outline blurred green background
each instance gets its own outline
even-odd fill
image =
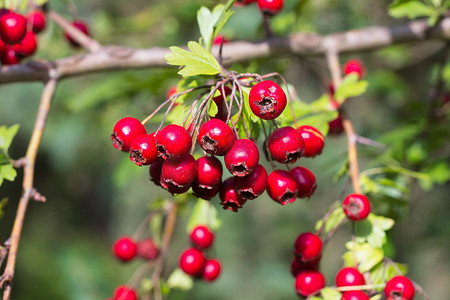
[[[48,200],[46,204],[32,202],[29,207],[21,240],[13,289],[13,299],[107,299],[117,285],[125,283],[143,261],[136,260],[126,265],[117,262],[111,254],[111,244],[121,235],[132,234],[147,214],[147,207],[157,195],[170,196],[149,182],[147,167],[139,168],[130,162],[128,156],[111,147],[110,134],[116,121],[125,115],[143,119],[165,98],[165,93],[178,79],[175,69],[153,69],[98,74],[65,80],[59,85],[37,160],[35,186]],[[427,93],[436,80],[437,65],[444,53],[444,42],[430,41],[421,43],[396,46],[372,52],[341,56],[342,63],[351,58],[358,58],[364,63],[370,90],[364,95],[345,104],[358,134],[377,140],[385,138],[392,150],[390,154],[410,168],[421,171],[441,163],[436,176],[442,182],[425,191],[414,181],[409,182],[410,193],[397,210],[386,213],[399,220],[389,236],[393,246],[390,252],[395,260],[409,265],[408,276],[420,283],[433,299],[448,299],[450,276],[450,192],[448,180],[449,150],[449,119],[432,117],[418,139],[394,130],[415,125],[428,118]],[[329,205],[351,191],[345,188],[346,179],[331,182],[346,156],[345,136],[327,137],[324,154],[313,159],[303,158],[298,162],[314,172],[318,181],[318,188],[310,201],[298,200],[293,204],[283,207],[271,201],[266,194],[256,200],[250,201],[238,214],[220,209],[217,197],[211,201],[219,210],[222,226],[216,233],[216,241],[212,253],[223,262],[222,276],[213,285],[198,281],[190,292],[173,292],[169,299],[295,299],[294,280],[290,274],[291,250],[297,234],[311,230]],[[89,23],[93,36],[102,43],[142,47],[184,45],[190,40],[197,40],[196,11],[202,5],[212,7],[217,1],[83,1],[76,2],[79,17]],[[287,0],[283,12],[272,20],[275,32],[283,34],[295,31],[316,32],[322,34],[374,25],[388,25],[406,21],[390,19],[386,11],[390,1],[356,1],[319,0],[313,1]],[[301,99],[310,102],[326,92],[330,80],[325,60],[321,57],[308,58],[284,57],[245,63],[234,68],[262,73],[280,71],[296,87]],[[4,85],[0,87],[0,125],[22,124],[11,150],[12,158],[24,156],[33,125],[42,87],[40,83]],[[260,13],[255,5],[237,9],[223,33],[230,39],[263,39]],[[76,54],[63,39],[60,29],[50,22],[48,28],[39,38],[39,50],[35,58],[55,59]],[[333,285],[336,272],[341,267],[344,244],[350,237],[350,227],[344,227],[336,236],[323,253],[321,267],[329,285]],[[0,219],[0,241],[5,241],[9,236],[21,190],[21,170],[15,183],[5,182],[0,189],[0,198],[9,197],[4,217]],[[189,216],[187,212],[178,219],[168,262],[166,273],[176,267],[179,254],[189,245],[185,227]],[[367,146],[359,145],[361,169],[368,168],[382,151]],[[68,3],[52,1],[49,5],[69,19]],[[450,64],[445,67],[446,78],[450,78]]]

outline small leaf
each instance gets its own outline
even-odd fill
[[[346,99],[362,95],[367,89],[368,85],[368,82],[363,80],[358,80],[358,75],[354,73],[350,73],[349,75],[345,76],[341,84],[335,93],[335,98],[338,103],[343,103]]]
[[[15,178],[17,174],[17,173],[12,164],[3,164],[5,165],[0,165],[0,185],[2,184],[4,179],[5,179],[12,182]]]
[[[218,110],[217,104],[213,101],[209,101],[208,115],[209,114],[211,116],[215,116],[217,114]]]
[[[14,138],[18,131],[20,126],[19,124],[16,124],[9,127],[9,128],[5,126],[0,126],[0,149],[4,149],[3,150],[6,154]]]
[[[343,259],[346,266],[355,266],[355,258],[358,263],[358,270],[363,273],[371,270],[375,266],[383,260],[384,256],[384,252],[382,249],[378,249],[373,247],[367,243],[362,244],[358,244],[351,242],[347,242],[346,247],[350,250],[343,255]]]
[[[258,122],[260,120],[252,111],[250,107],[249,100],[249,93],[251,89],[246,87],[242,87],[242,89],[244,100],[244,109],[246,113],[250,120],[254,123]]]
[[[4,214],[4,211],[3,210],[7,203],[8,202],[8,198],[3,198],[0,202],[0,218],[2,218]]]
[[[188,222],[186,229],[189,235],[193,228],[199,225],[207,225],[211,230],[215,230],[219,228],[221,224],[221,222],[217,215],[217,211],[215,207],[208,201],[202,199],[198,199],[191,213],[191,216]]]
[[[193,279],[188,275],[181,270],[182,269],[176,268],[169,277],[167,281],[167,283],[168,287],[185,291],[192,289],[193,285]]]
[[[342,294],[338,291],[334,289],[329,287],[326,287],[321,290],[321,294],[323,298],[323,300],[341,300],[342,296]]]
[[[397,18],[401,18],[406,17],[410,19],[414,19],[420,17],[431,16],[434,12],[434,8],[423,3],[418,1],[409,1],[407,2],[395,3],[391,5],[389,9],[389,13],[392,17]]]
[[[327,233],[331,231],[343,221],[346,217],[341,205],[337,205],[332,212],[326,222],[325,225],[324,229],[326,233]],[[320,220],[316,225],[316,230],[319,230],[322,225],[323,220]]]

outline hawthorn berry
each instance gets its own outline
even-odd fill
[[[251,88],[249,95],[249,99],[250,107],[253,113],[260,118],[266,120],[272,120],[279,116],[283,111],[287,103],[286,95],[280,86],[274,82],[269,80],[264,81],[260,82]]]
[[[0,50],[0,62],[4,65],[14,65],[20,63],[20,58],[16,53],[11,45],[5,45],[4,43],[4,48],[1,52]]]
[[[155,163],[158,159],[158,152],[156,148],[156,132],[151,134],[145,134],[141,135],[134,139],[131,145],[130,152],[130,160],[139,166],[145,165],[149,165]]]
[[[222,184],[222,185],[219,196],[220,196],[221,202],[220,204],[222,205],[224,209],[229,210],[236,212],[238,211],[238,209],[243,207],[247,200],[243,198],[235,191],[234,187],[234,183],[235,177],[228,177]]]
[[[302,296],[306,297],[316,292],[325,287],[325,279],[322,273],[318,271],[314,270],[306,270],[299,273],[296,277],[295,284],[295,288],[298,294]]]
[[[221,43],[225,44],[229,41],[222,35],[218,35],[214,38],[213,43],[213,44],[219,46],[223,44]]]
[[[358,270],[358,269],[351,267],[344,267],[338,272],[336,276],[335,281],[337,287],[352,286],[363,285],[365,284],[365,280],[363,274],[361,274]]]
[[[206,261],[205,254],[204,256],[203,252],[195,248],[189,248],[183,252],[180,257],[179,261],[179,265],[182,270],[187,274],[193,276],[202,276],[205,267]]]
[[[149,170],[149,178],[155,185],[160,186],[160,183],[162,168],[163,161],[158,161],[156,162],[151,164]]]
[[[348,218],[354,221],[360,221],[366,219],[369,214],[371,210],[370,202],[368,198],[364,195],[360,194],[349,194],[344,200],[342,205],[345,213]]]
[[[353,59],[348,61],[347,61],[343,68],[344,70],[344,74],[347,75],[354,72],[357,74],[359,79],[361,80],[363,76],[363,69],[362,65],[360,61],[355,59]]]
[[[293,259],[291,263],[291,273],[295,278],[301,271],[308,270],[318,270],[321,256],[320,254],[318,257],[312,260],[307,262],[303,262],[295,257]]]
[[[166,94],[166,99],[168,99],[177,93],[177,87],[176,85],[171,87],[170,87]]]
[[[75,20],[70,24],[76,28],[86,35],[89,36],[90,36],[88,25],[84,22],[80,20]],[[66,39],[73,47],[77,48],[81,46],[69,33],[65,32],[64,35]]]
[[[259,151],[255,143],[248,139],[237,139],[234,143],[229,151],[225,155],[224,161],[226,167],[233,176],[240,177],[245,176],[251,173],[258,166],[259,160]]]
[[[282,170],[274,170],[268,177],[268,182],[267,191],[269,195],[274,201],[279,203],[282,205],[286,205],[287,203],[291,203],[295,201],[298,190],[297,184],[294,178],[290,172]]]
[[[217,119],[211,119],[202,125],[199,131],[198,141],[203,150],[210,154],[217,155],[223,155],[232,147],[235,140],[235,134],[227,124],[221,120]]]
[[[26,18],[21,15],[11,11],[3,15],[0,19],[0,38],[7,44],[16,44],[21,42],[25,36],[27,31],[27,22]]]
[[[159,248],[155,245],[154,240],[150,238],[146,238],[138,242],[137,247],[137,255],[142,258],[148,260],[152,260],[156,258],[159,254]]]
[[[207,249],[212,245],[214,240],[214,236],[213,232],[210,231],[208,227],[201,225],[195,227],[192,231],[190,235],[190,239],[194,247],[198,248],[199,249]]]
[[[204,270],[202,275],[202,279],[208,282],[211,282],[217,279],[217,278],[220,274],[221,270],[221,265],[219,261],[215,259],[208,259],[206,262]]]
[[[408,278],[404,276],[399,275],[390,279],[386,284],[384,291],[385,296],[390,299],[395,300],[410,300],[414,298],[415,293],[415,289],[413,284]]]
[[[283,6],[283,0],[257,0],[257,3],[259,8],[262,12],[270,15],[274,15],[278,13],[282,10]]]
[[[114,295],[114,300],[136,300],[138,299],[136,291],[135,290],[127,286],[123,285],[116,288]]]
[[[158,152],[158,156],[166,160],[182,156],[189,153],[191,149],[192,145],[192,141],[191,137],[185,128],[181,126],[172,124],[166,126],[159,131],[156,136],[156,147]]]
[[[45,29],[46,25],[46,17],[45,13],[41,10],[34,10],[27,15],[27,20],[32,26],[32,31],[36,34],[40,33],[41,31]]]
[[[274,159],[278,162],[287,164],[296,162],[302,155],[305,148],[305,144],[301,134],[297,130],[289,126],[276,129],[269,137],[267,146],[270,153]]]
[[[223,168],[221,162],[216,157],[212,156],[205,156],[197,159],[197,172],[195,180],[199,185],[201,187],[211,187],[218,184],[221,180],[223,172]]]
[[[316,180],[314,174],[306,168],[301,166],[298,166],[291,170],[290,172],[294,178],[297,184],[298,189],[297,196],[299,198],[310,198],[311,196],[314,192],[317,186],[316,184]]]
[[[321,132],[312,126],[305,125],[301,126],[297,129],[300,133],[304,141],[305,146],[303,156],[306,157],[314,157],[317,155],[321,154],[324,147],[324,137]]]
[[[220,95],[213,98],[212,99],[216,105],[217,107],[217,111],[216,115],[212,117],[220,120],[226,122],[228,116],[228,112],[226,104],[226,97],[231,94],[232,90],[228,87],[225,86],[223,89],[219,89],[220,93]],[[224,91],[225,95],[223,93]]]
[[[122,261],[126,262],[132,260],[137,254],[137,246],[134,240],[127,236],[126,236],[119,238],[114,244],[113,249],[115,256]]]
[[[25,36],[20,43],[13,45],[13,48],[17,55],[19,55],[23,57],[27,57],[33,55],[37,48],[37,40],[34,32],[32,31],[28,31]]]
[[[146,130],[145,128],[138,119],[131,117],[126,117],[121,119],[115,124],[111,138],[114,147],[120,151],[129,152],[132,143],[134,139],[141,135],[146,134]]]
[[[174,158],[164,161],[162,167],[161,178],[164,178],[164,181],[161,181],[161,186],[166,189],[168,189],[167,185],[183,189],[187,187],[188,188],[191,186],[195,179],[197,171],[197,164],[193,156],[189,154],[182,155],[184,156]]]
[[[196,182],[193,183],[192,187],[193,195],[199,198],[206,200],[210,200],[219,193],[219,192],[221,188],[221,181],[216,184],[217,185],[211,186],[206,186],[200,185]]]
[[[341,300],[369,300],[369,296],[365,293],[363,291],[357,290],[353,290],[355,291],[346,291],[342,293],[342,297]]]
[[[310,232],[306,232],[299,235],[296,240],[294,246],[294,253],[298,259],[302,262],[307,262],[312,261],[316,259],[321,255],[322,249],[322,240],[318,236]]]
[[[241,197],[245,199],[250,200],[254,199],[258,197],[266,190],[268,183],[268,177],[267,172],[262,165],[258,164],[254,171],[248,175],[243,177],[235,177],[234,184],[234,188],[237,193]]]
[[[187,192],[191,187],[191,185],[185,186],[177,186],[168,181],[167,182],[163,175],[164,174],[161,174],[160,181],[160,186],[165,189],[170,193],[173,195],[178,194],[182,194]]]
[[[328,134],[333,135],[337,135],[341,134],[344,130],[343,124],[342,121],[342,116],[340,112],[339,111],[338,117],[328,123],[329,127],[329,130]],[[330,91],[330,108],[333,110],[338,110],[339,108],[339,103],[338,103],[333,99],[334,91],[334,87],[335,86],[331,85],[332,91]]]

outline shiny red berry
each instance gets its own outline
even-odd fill
[[[384,293],[387,298],[390,297],[394,300],[410,300],[414,298],[415,293],[415,289],[413,283],[408,278],[404,276],[398,275],[389,280],[386,285],[384,289]]]
[[[302,155],[305,148],[305,144],[301,135],[299,131],[289,126],[286,127],[278,128],[271,134],[268,140],[268,149],[273,158],[278,162],[287,164],[296,162]]]
[[[210,282],[215,281],[220,274],[221,270],[221,265],[219,261],[215,259],[208,259],[206,262],[204,270],[202,275],[202,279],[208,282]]]
[[[197,159],[197,172],[195,180],[199,185],[201,187],[211,187],[221,182],[223,171],[222,163],[216,157],[212,156],[205,156]]]
[[[298,190],[297,184],[294,178],[290,172],[282,170],[274,170],[268,177],[268,182],[267,191],[269,195],[274,201],[279,203],[282,205],[286,205],[287,203],[291,203],[295,201]]]
[[[213,44],[219,46],[223,43],[224,44],[225,44],[229,41],[222,35],[218,35],[214,38],[213,43]]]
[[[245,199],[250,200],[254,199],[258,197],[266,190],[268,183],[268,177],[267,172],[262,165],[258,164],[254,171],[248,175],[243,177],[235,177],[234,183],[234,187],[239,196]]]
[[[146,134],[146,130],[145,128],[138,119],[131,117],[126,117],[121,119],[115,124],[111,138],[114,147],[117,149],[125,152],[129,152],[132,143],[134,139],[141,135]]]
[[[192,141],[191,137],[185,128],[181,126],[172,124],[166,126],[159,131],[156,136],[156,145],[159,157],[164,158],[162,159],[167,160],[175,157],[179,157],[189,153],[191,149],[192,145]]]
[[[303,262],[306,262],[317,259],[321,255],[322,249],[322,240],[316,235],[312,233],[306,232],[299,235],[296,240],[294,246],[294,253],[299,260]]]
[[[291,263],[291,273],[295,278],[301,271],[308,270],[318,270],[321,257],[322,256],[318,256],[317,258],[307,262],[303,262],[295,257],[293,259]]]
[[[238,211],[238,209],[243,207],[247,200],[239,196],[239,194],[235,191],[234,187],[234,183],[235,177],[228,177],[222,184],[222,186],[220,192],[221,205],[222,205],[224,209],[229,210],[236,212]]]
[[[291,170],[290,172],[294,178],[297,184],[298,189],[297,196],[299,198],[310,198],[316,189],[317,185],[316,184],[316,180],[314,174],[306,168],[301,166],[298,166]]]
[[[160,180],[161,176],[162,168],[163,161],[158,161],[150,165],[149,172],[149,178],[155,185],[160,186]]]
[[[235,140],[235,134],[228,125],[224,122],[218,119],[212,119],[207,122],[201,126],[198,137],[198,141],[203,150],[204,150],[208,153],[215,155],[223,155],[232,147]]]
[[[351,267],[344,267],[337,273],[335,281],[337,287],[352,286],[363,285],[365,284],[365,280],[363,274],[361,274],[358,270],[358,269]]]
[[[298,294],[302,296],[306,297],[320,290],[325,287],[325,279],[322,273],[318,271],[314,270],[306,270],[299,273],[296,278],[295,283],[295,288]]]
[[[187,274],[193,276],[201,276],[205,267],[206,261],[205,256],[202,251],[195,248],[189,248],[182,253],[179,260],[179,265],[182,270]]]
[[[20,14],[15,13],[11,11],[11,12],[4,14],[0,19],[0,38],[7,44],[16,44],[21,42],[25,36],[27,31],[27,19]]]
[[[123,286],[119,286],[115,291],[114,296],[114,300],[136,300],[138,299],[136,291],[135,291],[131,288],[127,286],[121,285]]]
[[[358,76],[360,80],[363,76],[363,68],[361,62],[358,60],[353,59],[346,62],[346,63],[344,66],[344,74],[347,75],[354,72],[354,74],[355,72]]]
[[[116,257],[121,260],[125,262],[132,260],[137,254],[137,246],[135,242],[132,238],[125,236],[120,238],[114,243],[113,250]]]
[[[159,249],[154,242],[154,240],[150,238],[146,238],[138,242],[137,247],[137,255],[142,258],[148,260],[152,260],[159,256]]]
[[[169,89],[166,94],[166,99],[168,99],[174,95],[178,92],[177,90],[177,86],[175,86],[177,85],[173,86],[170,88]]]
[[[190,235],[190,239],[194,247],[201,249],[208,249],[213,243],[214,239],[214,235],[212,231],[210,231],[208,227],[201,225],[195,227],[192,231]]]
[[[266,80],[259,83],[252,87],[249,94],[249,99],[250,107],[253,113],[260,118],[266,120],[272,120],[279,116],[283,111],[287,103],[286,95],[280,86],[274,82],[269,80]]]
[[[363,291],[357,290],[353,290],[355,291],[346,291],[342,293],[342,297],[341,300],[369,300],[369,296],[365,293]]]
[[[4,65],[15,65],[20,63],[20,58],[16,53],[13,48],[13,46],[4,44],[4,48],[3,49],[0,53],[0,62]]]
[[[241,177],[250,174],[258,166],[259,160],[259,151],[255,143],[248,139],[237,139],[234,143],[229,151],[225,155],[225,166],[233,176]]]
[[[32,56],[37,49],[37,40],[34,32],[30,31],[28,32],[27,32],[25,36],[20,43],[13,45],[13,48],[17,55],[24,57]]]
[[[361,194],[349,194],[344,200],[342,205],[345,213],[348,218],[354,221],[360,221],[366,219],[369,214],[371,210],[370,202],[368,198]]]
[[[321,154],[324,147],[324,137],[321,132],[312,126],[305,125],[298,128],[298,129],[304,141],[305,149],[303,155],[305,157],[314,157],[317,155]]]
[[[199,198],[209,201],[219,193],[221,188],[221,181],[216,184],[217,185],[211,186],[201,186],[196,182],[193,183],[192,188],[193,195]]]
[[[187,153],[186,155],[179,157],[164,161],[162,168],[162,177],[164,178],[164,182],[161,182],[162,187],[166,189],[166,185],[170,185],[175,187],[182,188],[190,187],[194,181],[196,176],[197,170],[197,164],[193,156]]]
[[[134,139],[131,145],[130,154],[130,160],[139,166],[146,165],[150,165],[158,160],[158,153],[156,147],[156,140],[155,133],[147,134],[141,135]]]
[[[37,34],[38,33],[45,29],[46,25],[46,17],[45,13],[41,10],[34,10],[27,15],[27,20],[32,26],[32,31]]]
[[[283,6],[283,0],[257,0],[258,6],[261,11],[270,15],[274,15],[278,13],[282,10]]]
[[[73,26],[79,30],[83,33],[88,36],[90,36],[88,25],[84,22],[80,20],[76,20],[72,22],[72,26]],[[64,35],[67,41],[74,47],[79,47],[81,46],[70,34],[66,33],[64,33]]]

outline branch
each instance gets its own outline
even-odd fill
[[[431,29],[426,20],[413,21],[402,25],[391,27],[370,27],[322,36],[313,34],[296,33],[286,37],[276,37],[258,42],[239,41],[228,43],[223,46],[223,63],[227,64],[254,59],[286,55],[292,55],[305,56],[326,54],[329,48],[334,48],[336,52],[341,53],[372,50],[396,44],[433,39],[450,40],[450,17],[446,17]],[[0,83],[36,81],[46,81],[49,77],[50,69],[56,70],[54,75],[61,79],[91,73],[97,73],[115,70],[164,67],[169,67],[163,57],[170,52],[168,48],[162,48],[135,49],[118,46],[106,46],[95,52],[64,58],[53,62],[35,61],[20,65],[2,67],[0,74]],[[220,47],[214,47],[212,52],[218,54]]]
[[[43,91],[34,128],[32,134],[28,147],[25,159],[23,186],[23,193],[19,203],[10,239],[10,246],[8,258],[4,273],[1,277],[0,283],[0,287],[3,287],[3,300],[9,300],[11,293],[11,284],[13,280],[18,247],[24,220],[29,201],[34,197],[36,192],[33,187],[34,171],[36,157],[46,123],[51,104],[57,84],[57,79],[50,79],[46,84]]]

